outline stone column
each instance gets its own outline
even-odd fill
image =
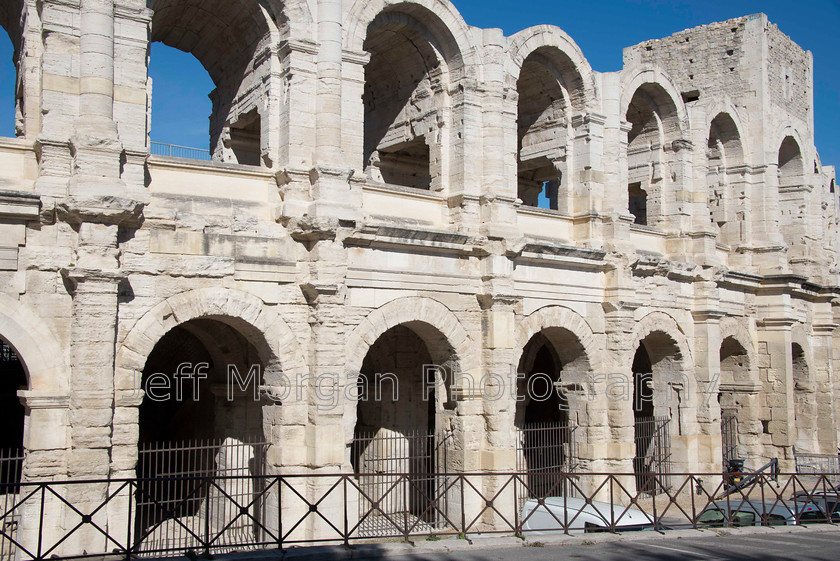
[[[307,275],[300,285],[309,305],[311,332],[308,361],[309,367],[308,378],[303,381],[308,399],[308,424],[305,428],[306,462],[309,473],[327,475],[352,472],[346,446],[347,430],[345,426],[344,387],[348,380],[345,374],[346,344],[344,316],[346,285],[347,255],[338,221],[320,221],[319,226],[301,225],[291,234],[297,241],[307,238],[310,249]],[[340,491],[332,491],[319,507],[319,511],[330,520],[343,520],[343,497]],[[314,503],[326,494],[336,480],[329,477],[311,480],[308,491],[308,499]],[[306,533],[313,538],[323,538],[324,526],[310,516],[306,524]],[[337,392],[341,399],[338,405],[332,406],[321,398],[329,392]]]
[[[97,251],[104,248],[96,244],[94,254],[81,256],[77,266],[63,271],[64,277],[75,285],[73,295],[73,317],[71,327],[71,383],[69,421],[70,429],[69,478],[79,480],[106,480],[111,474],[111,439],[114,404],[114,357],[117,310],[117,288],[120,278],[115,268],[94,265],[93,261],[108,259]],[[107,483],[68,486],[66,490],[68,500],[83,512],[91,512],[105,501],[109,490]],[[85,223],[80,226],[80,250],[94,249],[86,245],[98,238],[113,239],[111,252],[116,253],[116,226]],[[83,527],[66,542],[64,553],[79,553],[85,549],[98,549],[93,545],[102,541],[101,535],[93,528]],[[106,527],[109,508],[100,509],[94,519],[101,527]],[[68,512],[65,516],[66,523],[72,528],[77,515]],[[85,261],[94,267],[85,266]]]
[[[521,297],[511,294],[485,294],[478,297],[482,310],[483,339],[482,344],[482,356],[483,371],[477,381],[485,425],[485,441],[481,447],[478,470],[490,472],[512,472],[516,470],[516,442],[517,434],[515,426],[516,398],[516,380],[514,376],[518,359],[516,355],[516,308],[521,305]],[[516,507],[513,495],[514,486],[509,484],[495,502],[495,507],[499,512],[489,509],[485,517],[485,522],[489,527],[503,528],[505,523],[502,517],[510,521],[514,519],[514,512],[504,506]],[[494,497],[508,481],[508,476],[497,478],[489,478],[484,481],[483,492],[486,498]],[[485,270],[489,272],[499,266],[505,269],[499,273],[512,274],[512,262],[504,257],[491,256],[485,259]],[[498,263],[494,268],[492,262]]]
[[[791,446],[795,444],[793,431],[795,430],[794,411],[794,399],[792,381],[791,328],[794,320],[777,319],[777,320],[766,319],[758,322],[759,362],[760,380],[762,384],[762,395],[764,402],[761,407],[760,419],[766,428],[763,436],[764,452],[767,459],[778,458],[782,472],[791,472],[795,471]]]
[[[320,165],[340,166],[345,162],[341,150],[342,116],[341,98],[342,84],[341,80],[342,62],[342,9],[341,0],[317,0],[318,22],[317,29],[320,46],[317,57],[317,68],[318,88],[316,99],[316,159]]]
[[[834,404],[836,400],[833,386],[835,377],[832,361],[833,356],[832,341],[832,335],[839,325],[832,323],[816,323],[812,324],[812,347],[813,365],[816,394],[816,426],[817,432],[816,439],[818,448],[817,452],[825,454],[835,454],[838,450],[838,443],[835,430],[837,418]]]
[[[81,25],[79,42],[80,50],[79,115],[74,125],[74,134],[71,141],[75,148],[75,165],[74,176],[86,177],[87,189],[98,191],[107,190],[113,186],[112,180],[120,178],[120,154],[122,150],[113,116],[114,102],[114,0],[82,0],[80,19]],[[104,182],[97,178],[107,178]]]
[[[778,189],[778,166],[775,162],[762,166],[753,168],[753,175],[754,187],[752,191],[753,195],[751,199],[751,227],[753,247],[753,265],[757,267],[760,274],[777,273],[788,269],[787,260],[784,250],[786,246],[779,225],[779,219],[780,211]],[[774,161],[776,156],[765,155],[766,161]]]
[[[24,438],[24,447],[27,453],[23,468],[21,480],[27,482],[37,482],[61,480],[66,479],[68,467],[67,449],[69,445],[68,436],[68,417],[69,397],[65,394],[26,390],[19,390],[18,396],[26,411]],[[40,493],[36,493],[31,499],[16,507],[21,518],[15,539],[30,552],[37,553],[39,539],[46,550],[63,537],[62,509],[60,500],[47,492],[42,516]],[[21,489],[21,495],[27,495],[34,489],[25,487]]]
[[[632,399],[633,395],[632,350],[628,348],[628,342],[635,325],[634,313],[638,305],[631,300],[632,296],[624,289],[617,289],[615,296],[604,303],[606,342],[604,353],[604,367],[608,388],[607,396],[608,404],[607,412],[610,429],[605,441],[599,444],[602,454],[601,467],[606,471],[624,473],[634,472],[633,459],[635,455],[635,431]],[[631,491],[635,489],[635,477],[627,476],[622,483]],[[624,276],[629,270],[617,270],[611,274]]]
[[[564,181],[572,201],[567,211],[576,216],[582,215],[583,220],[576,221],[575,232],[575,239],[593,248],[599,247],[603,226],[599,215],[605,211],[605,203],[606,179],[604,167],[605,133],[606,117],[596,113],[585,113],[572,118],[573,134],[571,139],[570,162],[567,166],[568,174]]]
[[[720,331],[720,320],[725,314],[718,310],[715,302],[707,301],[702,309],[693,312],[695,324],[694,349],[694,379],[696,395],[693,400],[696,404],[696,416],[698,427],[696,445],[688,448],[696,450],[697,457],[690,464],[690,470],[700,472],[718,472],[721,468],[721,415],[718,397],[721,370],[720,359],[721,336]],[[712,286],[705,286],[706,290],[714,290]]]

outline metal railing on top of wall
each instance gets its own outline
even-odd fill
[[[150,153],[154,155],[193,160],[204,161],[211,161],[211,155],[209,150],[203,149],[156,142],[151,142]]]

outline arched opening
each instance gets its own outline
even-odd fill
[[[212,103],[207,94],[214,89],[213,83],[203,66],[193,55],[168,46],[160,42],[151,44],[149,64],[149,76],[153,84],[151,129],[150,127],[151,154],[197,160],[211,160],[209,119],[212,113]]]
[[[672,435],[680,433],[679,405],[681,400],[680,391],[688,391],[684,386],[685,380],[680,363],[682,358],[678,347],[671,337],[661,332],[653,332],[641,341],[635,353],[632,365],[633,381],[633,399],[635,455],[633,464],[638,492],[656,494],[666,491],[670,486],[668,475],[671,471],[674,460],[671,447]]]
[[[778,153],[778,168],[779,184],[780,188],[796,187],[802,184],[804,171],[803,164],[803,160],[800,148],[796,140],[792,136],[788,136],[783,140]]]
[[[747,459],[748,447],[757,443],[758,435],[757,410],[755,400],[756,396],[752,389],[748,352],[735,337],[727,337],[722,342],[719,353],[720,367],[720,376],[718,397],[721,413],[721,448],[724,469],[730,459]]]
[[[744,240],[744,211],[745,184],[743,180],[743,150],[737,127],[731,117],[725,113],[721,113],[711,122],[707,146],[707,183],[708,203],[711,222],[718,232],[720,241],[729,245],[735,245]]]
[[[778,184],[780,215],[780,226],[785,241],[792,250],[791,257],[800,257],[800,249],[804,242],[807,213],[804,179],[804,162],[799,145],[791,135],[783,140],[778,153]]]
[[[794,411],[795,447],[797,452],[806,453],[817,453],[816,389],[812,380],[809,367],[803,347],[794,342],[791,346]]]
[[[142,550],[165,548],[193,548],[197,546],[188,528],[201,536],[206,523],[215,532],[224,532],[219,540],[256,536],[259,531],[257,524],[246,516],[239,516],[239,506],[249,506],[250,514],[258,521],[264,519],[264,504],[260,497],[262,481],[258,479],[215,479],[222,476],[264,475],[266,448],[262,416],[263,396],[259,389],[267,365],[252,342],[224,319],[201,318],[189,321],[172,329],[161,338],[147,358],[142,374],[145,397],[139,411],[139,453],[136,473],[141,482],[137,493],[136,536]],[[191,477],[215,478],[212,487],[203,480],[164,479]]]
[[[830,193],[834,193],[835,191],[835,180],[831,178],[829,190]]]
[[[0,26],[8,33],[0,33],[0,83],[2,87],[0,91],[0,136],[9,137],[15,137],[22,132],[22,95],[19,95],[20,87],[17,68],[21,32],[20,21],[23,5],[20,0],[9,0],[2,3],[0,7]]]
[[[589,370],[588,360],[582,345],[574,334],[561,328],[548,328],[534,335],[523,349],[517,372],[520,376],[517,391],[519,397],[516,405],[515,422],[518,433],[517,444],[517,470],[528,474],[527,487],[522,494],[523,499],[570,494],[570,488],[557,486],[556,472],[574,472],[579,466],[577,425],[585,398],[582,383]]]
[[[444,161],[450,120],[448,104],[448,69],[445,49],[425,24],[408,14],[385,9],[369,26],[364,48],[371,56],[365,68],[364,104],[364,162],[369,179],[392,185],[437,191],[443,188],[445,165]]]
[[[675,200],[675,195],[666,191],[665,185],[669,183],[669,174],[677,168],[672,169],[678,144],[674,142],[679,134],[679,120],[675,103],[664,89],[657,84],[645,83],[635,91],[624,118],[631,126],[628,136],[627,164],[628,168],[628,209],[634,217],[634,223],[641,225],[660,226],[666,218],[668,209]]]
[[[270,81],[262,79],[270,73],[271,56],[260,56],[270,46],[271,36],[267,14],[257,0],[235,0],[214,4],[210,10],[203,0],[154,0],[151,40],[196,56],[215,86],[208,92],[212,105],[209,123],[209,151],[204,153],[203,148],[186,150],[164,144],[155,145],[156,153],[194,159],[211,159],[218,162],[271,166],[266,136],[263,132],[260,100],[268,95],[268,91],[258,91],[268,87]],[[190,102],[176,90],[174,99],[182,109]],[[193,126],[198,130],[206,124],[197,116]],[[284,21],[274,21],[272,25],[282,28]],[[193,90],[196,86],[188,83],[187,90]],[[158,49],[153,49],[153,54],[158,54]],[[192,114],[194,109],[186,108]]]
[[[12,485],[20,482],[24,452],[23,441],[24,435],[25,409],[18,397],[17,392],[21,389],[26,389],[28,384],[26,372],[22,362],[15,351],[4,339],[0,338],[0,421],[3,427],[0,431],[0,487],[0,494],[7,496],[16,494],[19,490]],[[0,506],[5,501],[0,496]]]
[[[446,496],[441,496],[442,479],[434,474],[446,472],[450,461],[447,455],[455,407],[449,392],[450,374],[456,371],[454,351],[442,336],[429,326],[414,323],[398,325],[384,332],[370,348],[365,356],[358,381],[358,398],[353,442],[351,448],[351,465],[366,496],[377,503],[384,514],[396,521],[409,520],[410,527],[416,523],[425,528],[436,528],[445,523],[440,512],[446,512]],[[384,531],[402,531],[375,511],[360,527],[360,535],[369,536]],[[372,511],[371,503],[363,498],[360,505],[360,513]],[[407,474],[408,478],[400,479],[395,474]]]
[[[580,78],[569,59],[554,49],[542,48],[530,54],[522,65],[517,83],[518,101],[517,133],[518,137],[518,196],[526,206],[539,206],[569,212],[569,187],[570,177],[567,166],[567,140],[569,136],[571,102],[567,87],[580,88]],[[567,86],[564,76],[572,82]]]

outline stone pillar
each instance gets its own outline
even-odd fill
[[[605,210],[606,179],[604,167],[605,133],[606,117],[596,113],[585,113],[572,118],[573,131],[569,153],[570,162],[566,165],[568,172],[564,180],[570,199],[567,212],[576,216],[581,216],[581,220],[576,220],[574,238],[588,247],[595,248],[600,247],[603,227],[600,216]]]
[[[85,261],[102,259],[105,255],[88,255],[80,258],[78,266],[64,272],[64,277],[75,284],[73,296],[73,320],[71,326],[71,385],[69,419],[70,431],[69,478],[79,480],[89,479],[106,480],[111,474],[111,439],[114,403],[114,348],[117,312],[117,285],[120,278],[114,269],[102,267],[89,268],[84,266]],[[67,486],[67,499],[84,513],[91,512],[104,502],[110,489],[107,483]],[[105,545],[102,536],[93,528],[83,527],[66,542],[66,552],[80,553],[84,549],[95,549]],[[113,240],[110,250],[116,254],[116,226],[83,223],[80,228],[81,249],[98,238],[109,238]],[[108,524],[107,515],[109,508],[99,510],[94,520],[103,527]],[[65,519],[71,529],[77,516],[68,512]],[[96,249],[103,248],[97,244]]]
[[[472,153],[467,147],[479,142],[484,147],[479,151],[482,155],[483,169],[480,205],[481,234],[494,239],[514,239],[522,235],[516,227],[516,209],[515,202],[517,198],[516,163],[517,140],[516,135],[517,110],[515,88],[510,88],[505,79],[503,37],[500,29],[484,30],[485,74],[482,109],[482,135],[476,134],[475,128],[465,126],[461,140],[463,147],[455,147],[460,154]],[[476,201],[466,193],[457,198],[461,227],[468,230],[475,227],[468,223],[476,218],[470,208]],[[457,192],[457,184],[449,191]]]
[[[26,390],[19,390],[18,396],[26,411],[24,435],[24,447],[27,452],[21,480],[27,482],[55,481],[65,479],[68,472],[68,415],[69,397],[65,394]],[[24,502],[17,509],[20,514],[20,525],[17,531],[16,540],[30,552],[37,553],[39,539],[46,550],[63,537],[62,504],[56,497],[46,493],[42,517],[40,493],[35,493],[31,500]],[[33,488],[22,488],[22,494],[28,494]]]
[[[794,399],[792,383],[791,329],[793,320],[763,320],[758,323],[759,361],[760,382],[762,383],[762,395],[764,402],[761,407],[760,419],[766,428],[762,437],[766,459],[778,458],[782,472],[794,472],[795,467],[791,448],[794,444]]]
[[[838,443],[835,430],[837,420],[835,408],[833,404],[837,399],[833,389],[835,375],[832,362],[833,355],[832,342],[832,335],[839,325],[832,323],[815,323],[812,327],[812,350],[816,397],[816,439],[818,448],[817,452],[825,454],[835,454],[838,450]]]
[[[341,73],[342,69],[342,7],[341,0],[318,0],[318,37],[320,45],[317,57],[317,68],[318,88],[316,99],[316,158],[319,165],[340,166],[344,164],[344,157],[341,151],[342,121],[341,93],[342,89]]]
[[[776,156],[765,155],[765,161],[774,162],[759,168],[754,168],[753,178],[754,182],[753,195],[751,199],[751,227],[753,246],[753,265],[758,268],[759,274],[776,273],[788,270],[787,260],[785,254],[785,244],[779,225],[779,218],[780,211],[778,189],[778,166],[774,161]]]
[[[449,83],[449,103],[448,114],[444,113],[440,118],[446,125],[440,131],[441,138],[445,134],[445,152],[441,154],[443,165],[441,169],[442,187],[448,187],[442,191],[449,197],[450,220],[463,232],[473,232],[480,227],[480,214],[485,211],[480,207],[482,194],[481,185],[486,176],[482,172],[482,165],[488,159],[469,156],[483,153],[491,156],[482,146],[483,126],[482,104],[494,95],[493,88],[482,97],[477,90],[478,86],[473,78],[463,77],[458,83]],[[487,199],[510,200],[505,194]],[[494,86],[498,96],[498,85]]]
[[[603,362],[608,388],[607,395],[608,405],[607,412],[610,430],[604,442],[600,444],[603,454],[601,465],[605,472],[630,473],[634,472],[633,460],[635,456],[635,432],[632,402],[633,396],[633,375],[632,370],[633,350],[628,348],[628,342],[635,325],[634,313],[638,305],[629,298],[623,299],[621,295],[632,297],[625,289],[618,289],[615,298],[604,303],[606,341]],[[623,482],[628,490],[635,490],[635,478],[629,475]],[[624,276],[629,270],[616,270],[611,274]]]
[[[311,335],[305,393],[308,397],[308,423],[303,434],[307,455],[305,463],[310,473],[324,475],[352,472],[346,445],[347,427],[345,427],[344,387],[348,380],[345,370],[345,332],[344,313],[346,286],[347,256],[337,221],[322,221],[318,230],[314,232],[312,226],[301,226],[291,234],[297,241],[308,237],[310,246],[308,274],[301,284],[301,288],[310,308]],[[340,491],[333,491],[319,507],[319,511],[330,520],[343,520],[343,497]],[[331,478],[312,479],[307,496],[314,503],[326,494],[335,481]],[[306,533],[313,538],[321,538],[330,531],[311,515],[306,521]],[[334,407],[324,403],[319,397],[334,390],[343,399]]]
[[[516,470],[516,442],[517,434],[515,424],[516,400],[516,380],[514,376],[519,358],[516,354],[516,309],[522,298],[511,295],[487,294],[479,296],[482,312],[483,337],[482,346],[484,370],[480,374],[478,394],[482,404],[485,427],[485,441],[481,446],[478,470],[490,472],[512,472]],[[489,508],[484,521],[489,527],[502,528],[505,523],[501,518],[513,521],[515,513],[504,506],[516,507],[513,496],[514,486],[509,483],[494,505],[499,512]],[[513,263],[505,257],[492,256],[485,258],[485,272],[511,275]],[[494,497],[508,481],[507,477],[485,479],[482,489],[486,498]]]
[[[79,42],[80,48],[79,116],[74,125],[74,134],[71,141],[75,148],[74,175],[77,181],[84,177],[87,190],[93,190],[100,194],[113,186],[113,181],[120,178],[120,154],[122,150],[113,116],[114,102],[114,0],[82,0],[80,19],[81,25]]]
[[[720,361],[720,349],[721,345],[720,320],[725,314],[718,310],[717,302],[704,302],[708,306],[693,313],[695,323],[694,350],[694,377],[696,396],[692,396],[696,405],[696,416],[698,428],[696,447],[696,458],[689,466],[692,471],[703,472],[720,472],[722,455],[721,448],[721,412],[718,397],[721,370]],[[703,283],[711,286],[703,287],[707,290],[713,290],[714,283]]]
[[[151,104],[152,100],[148,68],[149,38],[153,10],[131,6],[118,6],[115,16],[114,57],[113,118],[118,125],[119,135],[124,147],[125,156],[122,173],[123,178],[128,186],[139,193],[146,189],[146,160],[149,154],[149,137],[151,118]],[[114,0],[116,4],[125,3],[118,0]]]

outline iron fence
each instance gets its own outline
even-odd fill
[[[256,540],[265,517],[261,486],[264,482],[267,443],[260,441],[245,442],[231,438],[170,443],[150,443],[141,445],[138,458],[135,500],[136,504],[134,533],[138,553],[165,551],[186,551],[197,548],[201,542],[198,536],[205,528],[222,529],[216,541],[217,545],[248,543]],[[248,517],[240,517],[236,504],[247,505]],[[220,482],[215,485],[207,485],[207,479]]]
[[[738,454],[738,425],[737,412],[733,410],[722,410],[721,421],[722,455],[723,466],[725,470],[729,461],[740,458]]]
[[[15,553],[14,541],[17,535],[17,529],[21,520],[20,512],[16,511],[15,506],[19,500],[22,468],[25,457],[25,450],[19,449],[6,449],[0,450],[0,561],[10,561],[14,559]]]
[[[672,471],[670,428],[670,417],[637,417],[635,423],[635,437],[636,455],[634,459],[634,470],[636,474],[636,487],[644,493],[654,495],[667,492],[671,485],[668,475]]]
[[[373,537],[398,531],[404,527],[433,531],[442,527],[446,524],[440,513],[446,511],[446,494],[440,491],[446,486],[447,444],[451,435],[409,431],[402,433],[391,431],[380,431],[375,433],[358,433],[354,439],[351,449],[353,466],[356,473],[361,494],[358,504],[359,521],[359,535],[363,537]],[[391,474],[408,474],[406,478]],[[430,499],[434,504],[433,509],[428,506]]]
[[[804,474],[840,473],[840,454],[821,454],[803,453],[798,451],[794,448],[794,452],[795,464],[797,473]]]
[[[141,479],[57,482],[20,482],[18,497],[0,520],[18,514],[21,525],[13,535],[0,525],[0,535],[12,544],[16,561],[113,556],[127,558],[141,554],[205,554],[257,548],[282,549],[298,545],[331,543],[348,545],[372,540],[360,534],[359,499],[369,500],[370,510],[388,518],[384,501],[387,495],[415,487],[427,509],[446,522],[442,529],[394,523],[374,539],[396,538],[408,541],[429,534],[468,537],[478,534],[578,533],[648,528],[659,531],[681,528],[738,526],[744,518],[737,514],[748,506],[755,511],[755,525],[777,525],[778,506],[787,508],[791,524],[836,523],[825,506],[835,503],[839,488],[832,482],[837,473],[805,478],[798,474],[778,475],[778,482],[760,473],[745,486],[726,496],[722,474],[671,474],[668,490],[654,497],[633,487],[638,474],[574,474],[558,472],[554,476],[554,489],[568,488],[580,496],[577,505],[558,510],[554,499],[534,499],[532,508],[518,509],[514,489],[518,486],[528,487],[528,473],[489,473],[427,474],[447,482],[440,492],[448,494],[448,505],[438,500],[440,496],[428,496],[414,473],[386,474],[392,483],[378,500],[368,495],[357,474],[319,474],[206,477],[178,477],[179,485],[208,496],[215,493],[233,518],[220,528],[212,525],[190,526],[181,516],[170,519],[191,536],[191,547],[160,541],[157,548],[143,548],[132,527],[133,499],[149,482]],[[230,535],[227,530],[243,522],[259,531]],[[260,490],[251,495],[232,495],[227,490],[238,485]],[[271,507],[261,519],[252,507],[260,502]],[[172,512],[190,503],[189,495],[168,507]],[[210,500],[202,504],[209,513]],[[626,524],[632,515],[632,527]]]
[[[554,423],[530,423],[517,430],[517,445],[516,468],[518,472],[527,473],[528,486],[517,490],[518,506],[521,507],[527,499],[548,497],[551,492],[565,496],[573,496],[573,490],[567,486],[559,490],[554,489],[554,474],[559,472],[572,473],[578,471],[579,463],[575,435],[577,426]]]
[[[156,142],[150,142],[150,154],[155,155],[184,159],[204,161],[211,161],[211,154],[209,150]]]

